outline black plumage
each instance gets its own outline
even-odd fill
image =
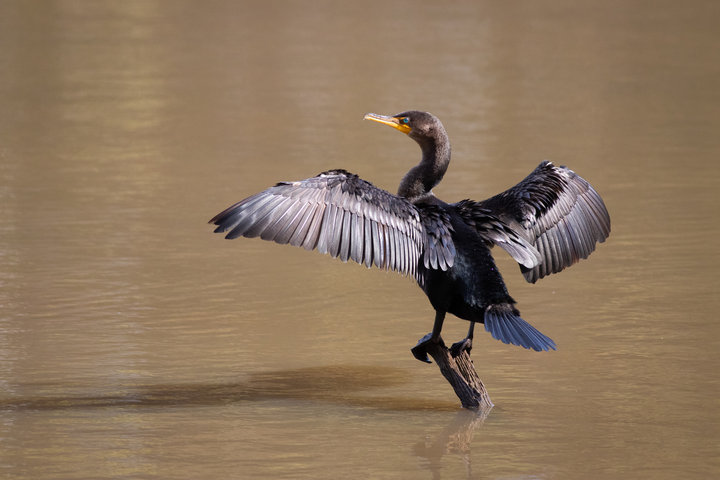
[[[472,322],[467,338],[453,345],[453,353],[470,348],[474,324],[481,321],[495,339],[536,350],[555,349],[555,343],[521,318],[489,251],[494,244],[508,252],[518,263],[527,281],[531,282],[560,271],[590,254],[610,234],[610,219],[602,199],[588,182],[567,168],[543,162],[525,179],[508,190],[481,202],[469,200],[448,204],[436,198],[431,190],[442,179],[450,160],[450,145],[445,129],[437,118],[427,112],[410,111],[391,116],[368,114],[365,118],[394,127],[414,139],[421,147],[423,159],[402,178],[397,195],[393,195],[344,170],[331,170],[301,181],[281,182],[226,209],[210,221],[217,226],[214,232],[228,232],[225,238],[254,237],[316,250],[332,256],[413,276],[428,297],[436,312],[434,328],[411,350],[418,359],[427,361],[426,342],[438,342],[446,312]]]

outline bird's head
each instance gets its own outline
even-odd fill
[[[364,119],[370,120],[390,126],[406,134],[411,138],[422,144],[424,139],[431,138],[436,138],[439,136],[445,136],[445,130],[439,119],[433,115],[427,112],[413,110],[400,113],[390,116],[381,115],[369,113],[364,116]]]
[[[431,189],[439,183],[447,169],[450,159],[450,143],[446,131],[438,118],[427,112],[413,110],[387,116],[369,113],[363,118],[390,126],[406,134],[418,143],[422,151],[422,158],[419,164],[412,168],[402,180],[398,190],[398,195],[415,200],[432,193]]]

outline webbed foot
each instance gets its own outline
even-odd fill
[[[414,357],[419,360],[426,363],[432,363],[429,358],[427,353],[427,349],[430,344],[444,344],[440,336],[433,338],[433,333],[429,333],[420,339],[415,347],[411,348],[411,351]]]
[[[453,358],[455,358],[460,355],[464,350],[469,354],[472,349],[472,338],[467,337],[460,341],[453,344],[449,349],[451,354]]]

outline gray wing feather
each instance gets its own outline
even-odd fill
[[[610,234],[610,220],[609,215],[601,198],[589,183],[567,168],[557,166],[553,172],[564,180],[564,188],[558,194],[559,200],[545,211],[536,207],[526,207],[524,222],[530,240],[547,239],[547,248],[542,254],[544,261],[540,264],[531,268],[523,268],[523,274],[530,283],[550,274],[558,272],[582,259],[586,258],[594,251],[596,243],[604,241]]]
[[[225,238],[255,237],[326,253],[344,261],[351,260],[369,267],[373,265],[417,277],[418,261],[424,253],[426,264],[431,256],[433,268],[448,268],[454,257],[454,248],[449,234],[440,241],[425,229],[430,225],[435,232],[442,228],[422,218],[419,209],[406,199],[391,194],[343,170],[332,170],[308,179],[296,182],[283,182],[233,205],[213,218],[210,222],[217,225],[216,232],[228,232]],[[427,249],[430,238],[434,246]]]
[[[590,255],[598,242],[603,242],[610,234],[610,218],[602,199],[589,183],[570,169],[544,161],[527,177],[517,185],[483,202],[462,201],[456,205],[464,219],[475,226],[485,238],[504,249],[518,262],[527,281],[532,283],[552,273],[556,273]]]

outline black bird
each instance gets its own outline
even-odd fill
[[[391,126],[419,143],[423,159],[403,177],[396,196],[344,170],[330,170],[305,180],[280,183],[237,203],[215,216],[209,223],[217,225],[215,232],[228,232],[226,238],[255,237],[326,253],[334,257],[413,276],[428,297],[436,313],[432,332],[423,337],[411,351],[417,359],[428,362],[427,349],[429,342],[442,342],[440,335],[446,312],[471,322],[467,338],[450,347],[454,355],[471,348],[474,325],[479,321],[498,340],[538,351],[555,349],[555,343],[521,318],[489,251],[496,244],[517,260],[526,280],[533,283],[544,276],[558,272],[590,254],[610,234],[610,219],[603,201],[589,183],[568,168],[545,161],[517,185],[482,202],[467,200],[449,204],[435,197],[432,190],[443,178],[451,157],[450,141],[440,120],[428,112],[408,111],[391,116],[385,116],[369,113],[363,118]]]

